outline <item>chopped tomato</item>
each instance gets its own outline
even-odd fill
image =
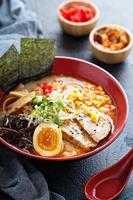
[[[84,5],[79,5],[75,3],[71,5],[72,6],[67,9],[61,8],[60,11],[63,17],[68,20],[74,22],[85,22],[91,20],[94,16],[93,10],[89,7],[83,6]]]
[[[61,14],[62,12],[63,17],[69,20],[70,20],[71,15],[74,15],[75,13],[75,9],[73,8],[68,9],[70,10],[60,9]]]
[[[43,91],[43,95],[47,95],[47,94],[52,92],[53,88],[54,87],[46,82],[43,82],[42,87],[41,87]]]

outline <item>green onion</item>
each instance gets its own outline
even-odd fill
[[[31,104],[33,109],[32,110],[31,115],[33,115],[33,117],[40,119],[49,120],[53,121],[55,123],[59,126],[62,124],[62,121],[59,116],[60,111],[65,107],[63,101],[58,99],[52,99],[54,98],[49,99],[49,98],[45,96],[41,97],[42,96],[37,96],[32,99],[32,104]]]

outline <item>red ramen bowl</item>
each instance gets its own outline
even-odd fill
[[[1,138],[0,139],[1,143],[2,143],[11,149],[18,153],[31,158],[48,161],[57,161],[74,160],[88,157],[99,152],[108,146],[117,139],[124,127],[126,123],[128,115],[128,103],[126,95],[122,87],[116,79],[110,74],[101,68],[89,62],[82,60],[74,58],[69,57],[57,56],[53,64],[52,69],[52,74],[62,74],[79,78],[83,79],[87,81],[92,82],[98,85],[102,86],[107,93],[112,99],[116,107],[116,117],[115,128],[112,134],[111,134],[98,146],[95,149],[88,152],[80,155],[63,158],[53,157],[45,157],[31,153],[24,152],[24,151],[10,144]]]

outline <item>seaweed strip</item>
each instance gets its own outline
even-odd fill
[[[53,39],[40,39],[26,38],[22,38],[21,41],[21,51],[20,55],[19,74],[19,78],[20,80],[24,80],[37,79],[35,78],[42,76],[40,75],[44,75],[44,76],[50,73],[52,64],[54,60],[55,54],[55,40]]]
[[[18,82],[19,76],[19,70],[18,72],[19,68],[19,52],[18,54],[17,50],[13,44],[7,51],[0,59],[0,86],[5,92],[9,90]]]

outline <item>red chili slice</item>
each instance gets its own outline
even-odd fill
[[[42,87],[41,87],[43,91],[43,95],[47,95],[47,94],[52,92],[53,88],[54,87],[46,82],[45,81],[42,85]]]

